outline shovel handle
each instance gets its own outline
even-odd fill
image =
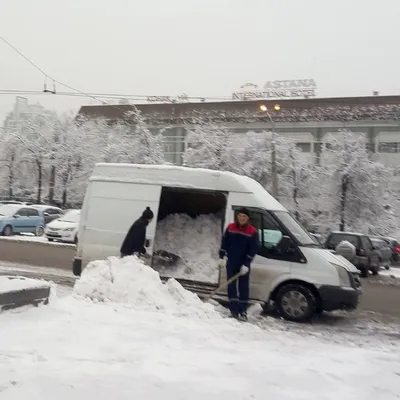
[[[207,296],[205,300],[206,302],[210,300],[214,294],[221,290],[236,280],[242,275],[241,272],[239,272],[233,276],[224,283],[215,289]]]

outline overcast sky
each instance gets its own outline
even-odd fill
[[[51,76],[82,91],[89,92],[152,95],[177,95],[183,92],[195,96],[228,96],[247,81],[262,85],[268,80],[285,79],[315,78],[320,96],[369,94],[378,89],[383,94],[400,94],[400,25],[398,21],[400,10],[400,0],[300,0],[112,0],[1,0],[0,13],[0,35],[7,39]],[[0,40],[0,90],[43,90],[44,76]],[[59,110],[77,110],[80,104],[91,104],[92,100],[48,95],[35,97],[27,96],[30,102],[40,102],[47,107]],[[0,122],[12,106],[16,95],[0,95]],[[69,90],[57,85],[58,92]]]

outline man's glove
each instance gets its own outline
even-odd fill
[[[243,276],[249,273],[250,270],[249,267],[245,266],[243,266],[240,268],[240,272],[241,276]]]
[[[224,269],[226,267],[227,261],[226,263],[226,258],[220,258],[218,262],[218,265],[219,269]]]

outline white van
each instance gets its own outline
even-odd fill
[[[313,313],[341,309],[355,309],[362,291],[356,268],[344,258],[322,248],[298,222],[259,184],[250,178],[226,172],[163,165],[97,164],[90,179],[81,213],[78,236],[79,240],[73,265],[74,275],[80,275],[82,268],[90,261],[119,255],[120,247],[129,228],[148,205],[155,213],[154,221],[160,220],[171,214],[182,213],[194,216],[201,214],[215,214],[221,217],[221,232],[234,220],[235,210],[243,206],[251,211],[251,222],[259,231],[261,247],[252,264],[250,295],[252,300],[268,303],[273,301],[281,315],[288,320],[299,321],[308,319]],[[148,253],[152,252],[157,223],[153,222],[147,227]],[[219,277],[220,284],[227,280],[224,271]]]

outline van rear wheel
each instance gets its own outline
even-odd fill
[[[300,284],[287,284],[279,289],[278,293],[277,293],[275,302],[277,310],[282,317],[287,320],[297,322],[302,322],[310,320],[313,315],[316,311],[316,298],[309,288]]]

